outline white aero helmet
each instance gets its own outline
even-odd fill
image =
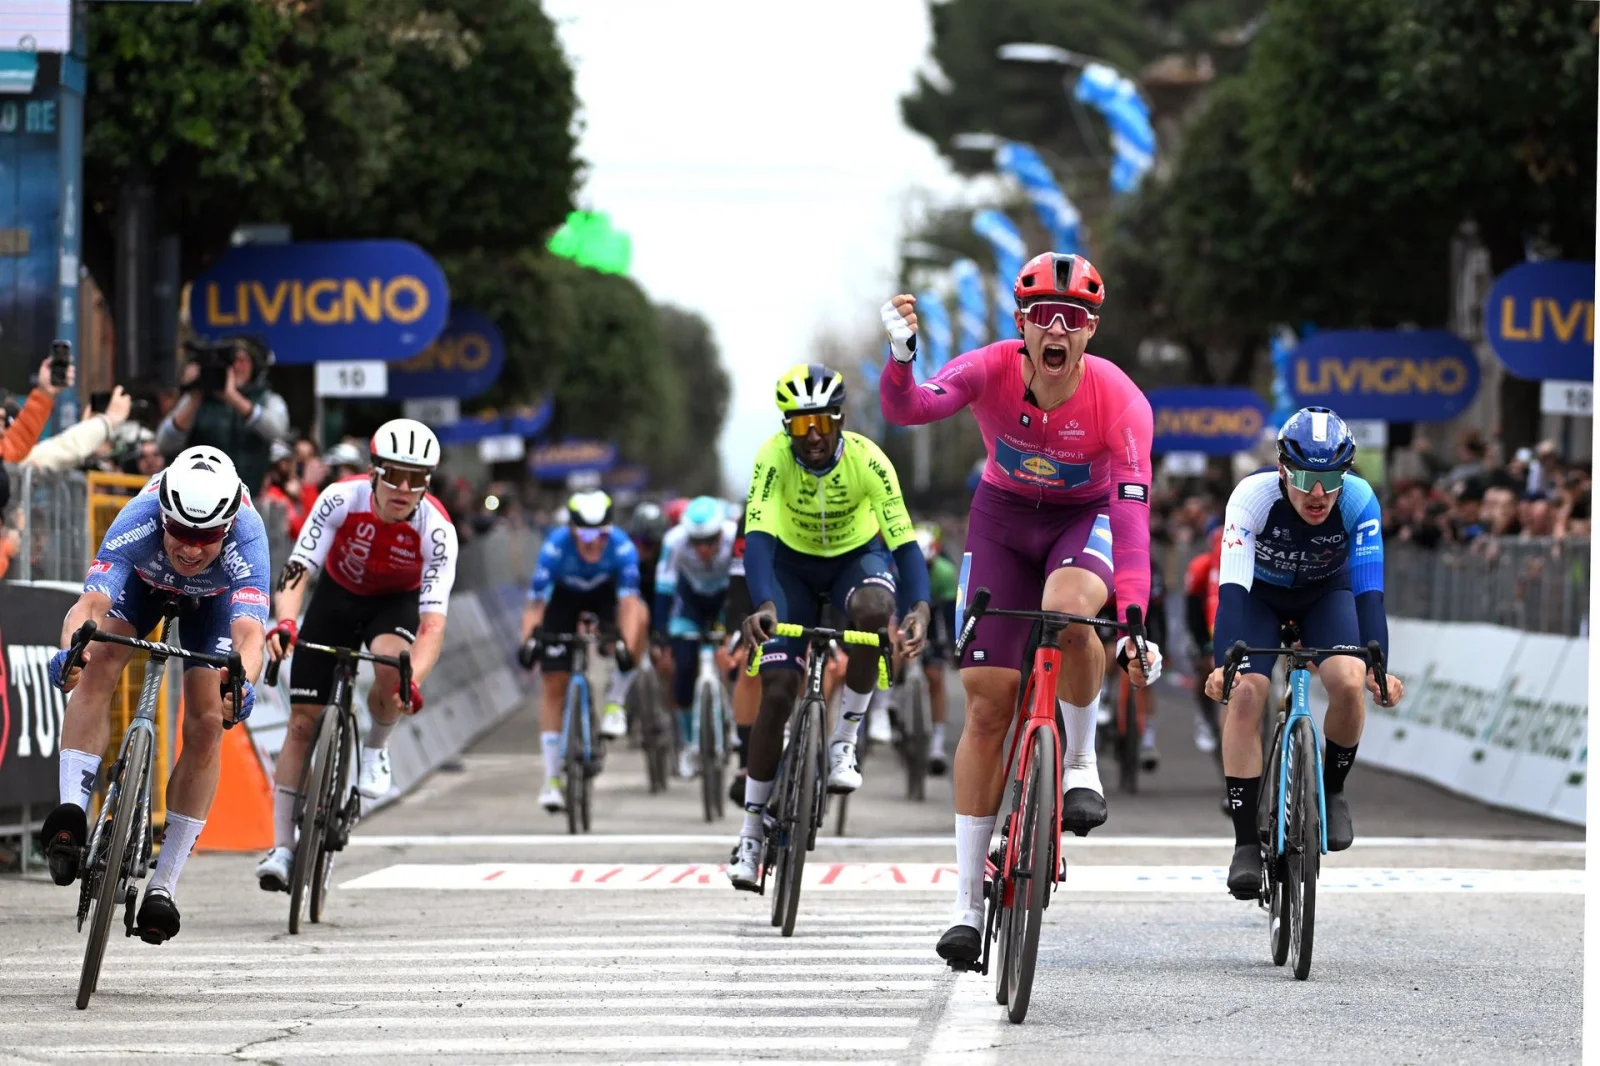
[[[437,467],[441,453],[440,444],[433,431],[420,421],[400,417],[384,423],[373,435],[370,446],[373,466],[378,466],[393,463],[430,470]]]
[[[722,535],[725,518],[721,502],[709,496],[702,496],[694,499],[685,510],[681,523],[691,540],[706,540]]]
[[[215,447],[198,446],[185,449],[161,475],[158,496],[164,518],[184,528],[195,530],[225,529],[239,511],[244,496],[244,487],[230,458]]]

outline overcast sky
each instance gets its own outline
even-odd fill
[[[914,188],[956,198],[962,186],[926,141],[901,125],[897,101],[926,57],[930,34],[925,0],[820,0],[788,6],[717,0],[544,0],[576,73],[582,130],[578,153],[589,166],[578,206],[608,212],[614,225],[632,235],[632,275],[653,300],[693,309],[709,321],[733,381],[732,399],[720,446],[731,493],[743,495],[756,446],[779,427],[771,386],[785,366],[805,360],[820,329],[876,326],[879,306],[892,292],[906,200]]]

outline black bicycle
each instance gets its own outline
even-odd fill
[[[540,632],[537,639],[541,645],[568,645],[571,649],[570,675],[564,699],[562,720],[563,786],[569,832],[574,835],[591,831],[592,778],[598,775],[604,763],[604,738],[597,726],[595,702],[588,674],[591,647],[610,647],[618,669],[624,671],[632,668],[633,657],[613,626],[601,626],[593,615],[580,616],[579,633]]]
[[[394,657],[377,655],[356,649],[330,646],[298,640],[291,651],[306,650],[335,656],[335,665],[330,700],[319,717],[301,777],[301,786],[295,809],[297,837],[288,890],[291,896],[288,931],[297,935],[309,901],[309,921],[319,923],[329,893],[336,853],[343,850],[360,816],[360,796],[352,781],[359,776],[359,726],[351,707],[356,672],[360,661],[393,667],[399,672],[402,708],[409,713],[412,669],[408,650]],[[275,687],[282,660],[273,660],[268,663],[264,684]]]
[[[1384,657],[1376,639],[1363,648],[1316,649],[1295,647],[1251,648],[1236,640],[1224,658],[1222,702],[1227,704],[1236,677],[1247,656],[1287,657],[1288,677],[1264,771],[1256,819],[1263,850],[1263,888],[1259,903],[1270,910],[1269,940],[1274,963],[1281,966],[1292,958],[1294,976],[1301,981],[1308,977],[1312,958],[1317,881],[1321,855],[1327,853],[1325,796],[1323,786],[1322,746],[1309,705],[1311,665],[1323,656],[1348,655],[1363,659],[1371,667],[1380,693],[1388,693]],[[1280,640],[1289,645],[1299,639],[1291,623],[1280,630]]]
[[[155,743],[155,715],[166,662],[175,657],[226,669],[221,694],[232,697],[235,709],[243,703],[244,668],[237,650],[226,656],[194,652],[166,643],[176,617],[193,601],[176,597],[164,607],[160,640],[155,642],[99,631],[96,623],[88,620],[74,632],[63,676],[78,668],[90,642],[116,643],[150,653],[136,712],[123,736],[117,759],[108,768],[105,792],[100,811],[85,846],[79,849],[78,869],[82,884],[77,912],[78,931],[93,911],[76,1001],[77,1009],[85,1009],[97,986],[113,913],[118,905],[124,906],[125,937],[137,934],[148,943],[162,944],[162,935],[136,927],[137,882],[148,876],[154,845],[151,817],[151,792]],[[237,722],[224,719],[224,728],[231,728]]]
[[[781,756],[771,799],[763,815],[765,832],[761,878],[756,890],[764,896],[768,874],[774,872],[777,879],[772,908],[772,925],[782,927],[782,936],[792,936],[797,916],[806,851],[814,849],[817,831],[825,820],[828,759],[825,735],[827,712],[822,678],[831,654],[830,641],[879,648],[879,689],[888,687],[888,657],[892,648],[887,630],[875,632],[803,627],[795,624],[777,623],[773,636],[805,640],[808,645],[805,691],[789,726],[789,741]],[[749,671],[753,676],[760,668],[759,648],[752,655]]]

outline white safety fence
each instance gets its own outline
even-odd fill
[[[1367,718],[1358,756],[1362,762],[1415,776],[1489,804],[1585,825],[1588,652],[1588,638],[1526,632],[1497,625],[1390,618],[1390,660],[1407,687],[1399,708],[1381,708],[1368,696]],[[1313,684],[1313,712],[1320,722],[1326,708],[1325,693]]]

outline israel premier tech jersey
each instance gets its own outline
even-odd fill
[[[591,564],[580,556],[577,543],[569,527],[562,526],[550,531],[542,545],[530,585],[529,600],[533,602],[548,602],[557,586],[580,592],[590,591],[611,581],[616,584],[618,598],[640,595],[640,561],[636,547],[626,533],[613,526],[599,560]]]
[[[1347,474],[1333,512],[1320,526],[1307,523],[1292,507],[1276,469],[1249,475],[1237,485],[1226,507],[1218,581],[1239,584],[1248,590],[1255,580],[1289,590],[1309,586],[1325,587],[1332,582],[1346,582],[1357,596],[1369,591],[1382,592],[1384,576],[1380,504],[1370,484],[1354,474]]]

